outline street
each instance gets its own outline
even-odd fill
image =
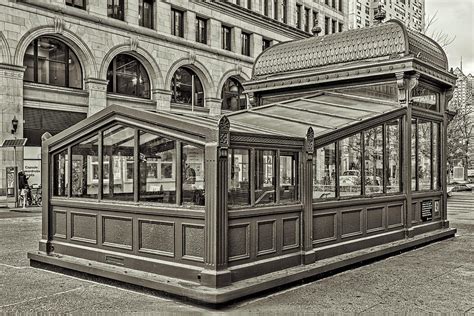
[[[25,253],[36,249],[41,233],[41,214],[37,211],[32,213],[0,211],[0,313],[122,313],[148,312],[185,313],[220,313],[224,312],[244,314],[249,313],[290,314],[307,312],[379,314],[383,312],[400,313],[447,313],[474,314],[474,194],[458,193],[449,199],[448,216],[451,227],[456,227],[458,232],[455,238],[446,240],[374,262],[324,278],[236,302],[218,310],[189,303],[154,292],[104,280],[82,275],[68,275],[30,267]]]

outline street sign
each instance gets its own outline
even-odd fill
[[[19,138],[17,139],[5,139],[3,142],[1,147],[18,147],[25,146],[26,142],[27,142],[27,138]]]

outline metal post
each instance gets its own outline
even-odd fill
[[[14,181],[15,185],[14,186],[14,196],[15,200],[14,207],[17,208],[18,206],[18,171],[16,157],[16,146],[13,146],[14,152],[14,176],[16,181]]]

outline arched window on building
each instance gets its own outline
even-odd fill
[[[25,81],[45,84],[66,87],[82,89],[82,68],[76,55],[66,44],[59,40],[48,36],[41,36],[31,42],[26,51],[24,58],[24,65],[26,69],[24,77]]]
[[[224,84],[221,97],[222,99],[222,110],[231,111],[235,111],[245,109],[247,106],[247,102],[246,95],[242,93],[244,89],[238,80],[234,78],[229,78]]]
[[[204,106],[204,92],[202,84],[199,78],[194,71],[190,69],[185,67],[181,67],[174,73],[171,84],[171,91],[172,95],[171,102],[175,103],[188,105],[202,107]]]
[[[109,66],[107,73],[108,84],[107,91],[111,93],[114,93],[133,96],[143,98],[150,98],[150,82],[149,77],[143,65],[133,56],[126,54],[118,54],[112,61]]]

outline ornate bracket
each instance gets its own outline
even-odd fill
[[[218,126],[219,129],[218,136],[219,157],[222,158],[227,157],[228,153],[228,149],[230,145],[230,122],[226,116],[222,116],[219,121]]]
[[[312,127],[309,127],[307,132],[305,142],[306,152],[309,154],[313,154],[314,150],[314,131]]]
[[[402,103],[406,102],[407,97],[406,92],[407,80],[404,72],[399,72],[394,75],[396,75],[398,92],[398,100],[401,104]]]
[[[130,40],[130,50],[133,51],[137,51],[139,44],[139,38],[137,37],[130,37],[129,42]]]
[[[414,88],[418,86],[420,74],[418,73],[415,74],[409,77],[408,87],[409,91],[408,92],[411,100],[412,95],[412,92]]]
[[[60,17],[56,17],[54,20],[54,25],[55,33],[62,34],[64,30],[65,26],[65,24],[64,19]]]
[[[188,55],[189,61],[190,59],[190,64],[193,64],[193,66],[196,62],[196,54],[191,52],[189,52]]]

